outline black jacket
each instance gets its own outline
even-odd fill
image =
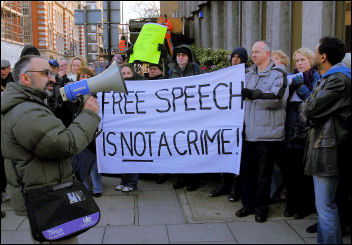
[[[10,72],[7,77],[8,78],[2,79],[1,80],[1,86],[5,89],[7,84],[10,82],[14,82],[12,75],[12,73]]]
[[[333,68],[341,68],[340,63],[329,70],[317,83],[316,87],[310,97],[302,103],[303,112],[305,116],[312,124],[308,134],[308,139],[305,151],[305,173],[309,175],[320,176],[338,176],[341,166],[346,160],[341,158],[341,148],[345,145],[350,145],[351,133],[351,83],[350,70],[346,73],[340,72],[332,73]],[[349,162],[344,163],[349,164]]]
[[[60,88],[65,86],[68,83],[72,81],[68,79],[66,75],[65,74],[62,78],[56,77],[56,82],[54,85],[54,96],[48,100],[48,104],[50,108],[51,108],[55,115],[57,117],[62,120],[62,121],[67,128],[79,113],[83,107],[83,101],[79,99],[75,101],[63,101],[61,96],[60,93]]]

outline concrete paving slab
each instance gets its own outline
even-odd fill
[[[183,191],[187,198],[185,198],[188,202],[193,218],[192,223],[197,222],[220,222],[231,221],[235,219],[235,210],[240,209],[242,205],[240,201],[236,202],[229,202],[227,199],[227,195],[214,198],[209,198],[208,194],[215,186],[206,185],[200,187],[198,191],[193,192]]]
[[[252,244],[257,243],[280,244],[300,244],[304,243],[303,239],[284,221],[268,221],[263,223],[259,223],[254,221],[236,221],[227,223],[232,233],[236,239],[240,243],[248,243]]]
[[[104,238],[103,243],[106,244],[160,244],[169,243],[166,226],[164,225],[155,225],[151,226],[107,226],[106,229]]]
[[[169,180],[162,184],[157,184],[156,185],[155,180],[147,180],[142,179],[138,180],[138,191],[159,191],[169,190],[173,190],[172,182],[173,181]]]
[[[136,198],[132,195],[122,195],[120,196],[102,196],[98,198],[95,198],[95,200],[98,205],[100,209],[113,208],[118,208],[122,209],[129,208],[134,208],[134,198]]]
[[[134,225],[134,198],[136,198],[132,195],[130,196],[103,196],[95,199],[101,211],[101,220],[97,226],[104,226],[108,224],[111,225]]]
[[[194,218],[188,202],[186,194],[184,193],[184,189],[177,189],[176,191],[175,189],[179,202],[180,206],[183,211],[183,213],[187,223],[198,223],[194,221]]]
[[[30,226],[28,218],[25,218],[24,220],[17,230],[18,231],[30,231]]]
[[[310,233],[306,232],[306,228],[316,223],[318,221],[315,219],[303,219],[299,220],[288,220],[286,222],[303,238],[315,238],[317,237],[317,233]]]
[[[135,224],[134,213],[134,209],[129,208],[131,209],[126,209],[122,211],[117,212],[116,209],[112,209],[109,211],[103,211],[101,217],[101,218],[97,226],[100,227],[100,226],[113,225],[133,225]]]
[[[167,191],[148,191],[140,192],[138,195],[138,207],[143,206],[152,206],[150,207],[159,206],[163,206],[161,207],[168,206],[179,206],[178,200],[176,194],[174,190],[169,190],[171,191],[165,190]]]
[[[212,242],[231,241],[236,241],[225,223],[209,223],[205,224],[191,224],[171,225],[167,225],[168,232],[170,241],[170,243],[186,243],[205,242],[214,243]]]
[[[105,228],[106,227],[93,227],[93,228],[78,236],[79,245],[80,244],[102,244],[104,236]]]
[[[317,244],[317,238],[303,238],[306,244]]]
[[[33,244],[29,231],[25,232],[21,231],[9,231],[1,230],[1,244]]]
[[[235,241],[218,241],[214,242],[215,241],[211,242],[188,242],[186,243],[178,242],[174,244],[239,244]],[[174,243],[169,243],[172,244]]]
[[[139,214],[139,225],[150,225],[171,224],[185,224],[185,219],[182,211],[180,207],[174,206],[167,206],[163,207],[159,206],[154,207],[146,206],[142,206],[138,208]]]
[[[6,215],[5,217],[1,219],[1,230],[11,231],[17,230],[22,223],[24,222],[25,218],[24,216],[17,216],[14,211],[6,211]]]
[[[208,183],[201,185],[199,189],[193,192],[189,192],[185,190],[177,192],[183,209],[185,210],[186,219],[193,223],[216,222],[227,222],[239,220],[240,221],[254,221],[254,215],[250,215],[245,217],[238,218],[240,217],[235,216],[235,212],[241,208],[242,208],[242,204],[240,200],[236,202],[228,202],[228,195],[212,198],[208,196],[208,193],[215,188],[217,184],[214,182],[208,182]],[[268,220],[283,220],[294,219],[292,218],[287,218],[283,216],[284,211],[286,203],[282,202],[277,202],[269,206],[269,214]],[[317,216],[313,214],[307,218],[313,218]],[[191,212],[191,216],[187,210],[188,208]]]

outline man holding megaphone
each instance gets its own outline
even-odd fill
[[[1,148],[4,159],[9,192],[14,210],[17,215],[23,216],[28,215],[24,199],[17,181],[15,168],[23,184],[27,188],[63,183],[72,180],[71,157],[82,151],[91,141],[101,119],[98,114],[99,108],[97,100],[91,95],[85,104],[82,111],[67,128],[62,121],[58,119],[44,101],[52,92],[52,84],[55,80],[55,76],[51,71],[48,61],[42,57],[32,55],[22,57],[14,66],[14,82],[9,83],[1,98]],[[65,240],[65,243],[78,242],[76,237]]]

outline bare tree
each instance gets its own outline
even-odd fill
[[[136,5],[135,3],[136,8],[134,10],[139,16],[139,18],[158,17],[160,16],[160,6],[159,1],[136,1]]]

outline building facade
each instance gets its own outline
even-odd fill
[[[273,49],[281,49],[291,57],[294,51],[301,47],[306,47],[314,50],[320,38],[326,35],[332,35],[337,36],[345,41],[349,53],[350,51],[350,22],[351,1],[178,1],[179,15],[183,20],[184,24],[184,34],[188,37],[193,38],[197,46],[208,48],[232,50],[238,46],[244,46],[250,53],[252,45],[259,40],[266,40],[271,43]],[[291,71],[293,69],[291,61]]]
[[[48,59],[57,59],[64,58],[68,59],[74,56],[82,56],[84,53],[84,49],[82,50],[84,46],[84,40],[80,35],[82,27],[75,26],[74,21],[74,9],[78,9],[80,2],[68,1],[29,1],[26,5],[28,10],[24,9],[24,14],[23,16],[25,25],[24,29],[31,34],[31,39],[26,40],[25,44],[31,44],[38,48],[42,56]]]
[[[103,42],[102,35],[101,35],[103,31],[102,24],[101,26],[93,25],[88,25],[87,28],[87,42],[88,52],[87,63],[90,64],[95,63],[93,62],[98,61],[99,55],[100,54],[102,49],[103,49]],[[91,9],[99,9],[103,12],[103,2],[101,1],[86,1],[86,5],[88,10]],[[82,34],[84,35],[84,33],[82,30]]]
[[[177,15],[179,15],[178,10],[179,9],[178,5],[178,1],[160,1],[160,15],[163,16],[166,14],[168,17],[168,18],[172,24],[173,27],[172,32],[175,33],[182,33],[183,31],[183,26],[182,19]]]
[[[20,1],[1,1],[1,59],[7,59],[10,63],[12,68],[19,58],[21,50],[23,49],[24,43],[24,38],[22,34],[23,33],[22,2]]]
[[[1,1],[1,55],[2,59],[9,59],[12,67],[19,58],[21,51],[26,44],[30,44],[38,48],[42,56],[48,59],[59,59],[63,58],[69,61],[72,57],[77,56],[85,57],[85,43],[84,26],[75,26],[74,9],[82,9],[85,4],[88,9],[102,9],[102,1]],[[102,47],[102,27],[92,26],[88,26],[88,64],[98,60],[98,54]]]

